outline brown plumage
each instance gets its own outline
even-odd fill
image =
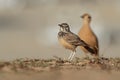
[[[83,42],[85,41],[83,41],[75,34],[70,31],[70,28],[68,24],[66,23],[61,23],[63,24],[59,24],[60,28],[60,30],[58,34],[58,39],[61,45],[65,47],[67,49],[71,50],[73,53],[70,54],[69,59],[70,60],[72,60],[76,52],[76,47],[79,46],[89,46],[85,43]]]
[[[91,51],[87,48],[82,46],[79,47],[86,53],[91,53],[91,55],[96,56],[98,57],[99,55],[99,47],[98,40],[96,36],[92,30],[90,26],[91,18],[92,17],[88,14],[86,13],[82,15],[81,18],[83,19],[83,23],[82,27],[79,32],[78,34],[81,39],[87,44],[89,45],[92,50]]]

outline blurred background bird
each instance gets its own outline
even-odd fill
[[[83,14],[81,17],[83,20],[82,28],[80,30],[78,34],[81,39],[86,43],[89,45],[92,50],[93,51],[88,50],[88,48],[81,46],[80,45],[81,50],[82,50],[86,53],[90,53],[92,55],[96,57],[97,56],[98,58],[99,54],[99,46],[97,37],[93,31],[90,26],[91,20],[91,16],[87,13]]]

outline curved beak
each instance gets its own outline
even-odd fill
[[[82,16],[79,17],[84,18],[83,14]]]
[[[58,26],[61,26],[61,24],[58,24]]]

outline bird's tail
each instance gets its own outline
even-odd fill
[[[97,57],[98,54],[97,49],[90,46],[82,40],[81,41],[81,45],[79,46],[82,46],[92,54],[90,55],[96,55]]]
[[[84,46],[82,47],[87,46],[88,46],[87,42],[86,44],[83,40],[81,40],[79,46]]]

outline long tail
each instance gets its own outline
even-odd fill
[[[88,46],[84,46],[85,50],[86,49],[91,53],[95,53],[94,49],[93,49]]]
[[[94,48],[90,46],[82,40],[81,39],[82,45],[80,46],[82,46],[86,49],[92,54],[90,55],[98,55],[98,52],[96,48],[94,46]]]

